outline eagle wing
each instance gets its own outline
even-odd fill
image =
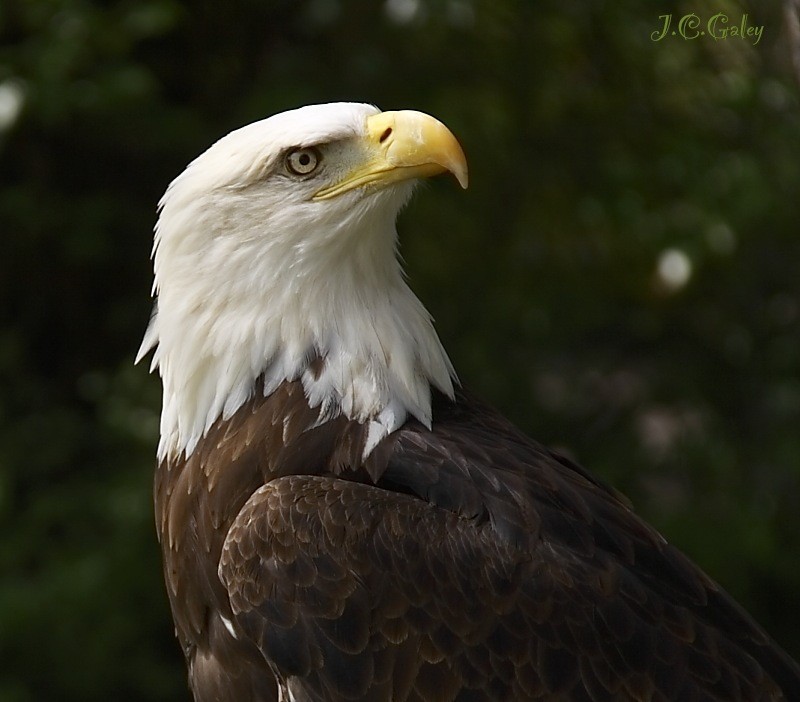
[[[490,410],[463,400],[441,416],[433,431],[412,422],[392,436],[385,465],[375,484],[337,475],[289,475],[272,480],[254,494],[239,513],[225,541],[218,573],[230,596],[238,635],[252,639],[292,700],[420,700],[760,700],[798,699],[798,668],[719,587],[635,515],[621,498],[576,466],[530,441]]]

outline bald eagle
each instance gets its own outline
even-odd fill
[[[626,499],[574,463],[528,438],[494,410],[461,389],[427,312],[406,284],[397,255],[396,217],[419,179],[448,171],[467,187],[467,161],[454,135],[438,120],[415,111],[382,112],[367,104],[338,103],[303,107],[240,128],[215,143],[170,184],[160,204],[154,249],[156,308],[138,356],[151,352],[164,386],[155,488],[156,519],[169,598],[195,701],[284,701],[673,700],[800,700],[800,667],[710,578],[633,513]]]

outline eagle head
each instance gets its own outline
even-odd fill
[[[300,380],[311,407],[319,408],[319,422],[341,415],[370,424],[366,452],[410,415],[430,425],[430,386],[452,396],[454,373],[423,306],[406,285],[397,256],[396,215],[409,198],[416,180],[448,171],[466,188],[467,168],[463,151],[450,131],[435,118],[415,111],[382,112],[368,104],[335,103],[309,106],[281,113],[231,132],[194,160],[169,186],[160,203],[153,250],[155,311],[136,360],[155,348],[151,369],[157,368],[163,380],[160,458],[190,453],[216,419],[229,417],[255,392],[272,393],[282,382]]]

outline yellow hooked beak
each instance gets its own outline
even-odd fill
[[[460,145],[448,128],[436,119],[421,112],[404,110],[383,112],[367,118],[367,132],[364,138],[367,158],[337,183],[323,188],[313,196],[313,200],[326,200],[363,186],[370,185],[381,187],[403,180],[429,177],[449,171],[455,176],[462,188],[467,188],[468,176],[466,158]]]

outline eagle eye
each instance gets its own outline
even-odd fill
[[[292,174],[300,176],[305,176],[315,172],[321,161],[321,155],[315,147],[296,148],[289,152],[286,157],[286,167]]]

